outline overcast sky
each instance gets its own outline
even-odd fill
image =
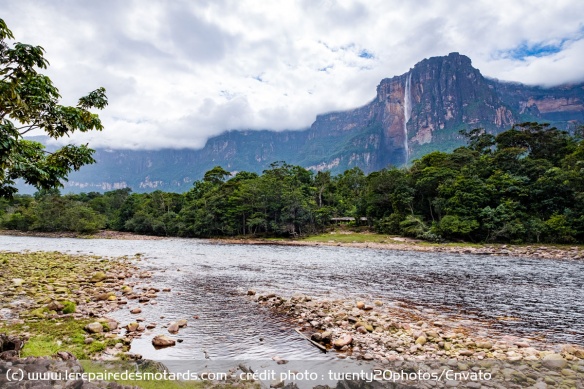
[[[469,56],[485,76],[531,84],[550,85],[584,81],[584,0],[500,0],[478,1],[442,0],[316,1],[254,0],[247,1],[55,0],[0,1],[0,15],[13,31],[17,41],[44,46],[51,65],[47,72],[61,92],[64,103],[75,104],[78,97],[100,86],[107,88],[110,105],[100,114],[107,130],[91,137],[90,146],[120,148],[203,147],[207,138],[229,129],[300,129],[308,127],[319,113],[362,106],[374,98],[376,86],[381,79],[404,73],[422,59],[457,52]]]

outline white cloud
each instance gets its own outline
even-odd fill
[[[545,85],[584,81],[584,39],[584,2],[575,0],[543,1],[408,1],[310,1],[183,1],[163,2],[151,0],[117,1],[22,0],[0,4],[0,13],[19,41],[43,45],[51,64],[48,73],[60,89],[66,103],[74,104],[81,95],[100,86],[107,87],[110,106],[100,114],[107,129],[103,133],[85,134],[76,141],[91,141],[91,145],[123,148],[202,147],[208,138],[229,129],[300,129],[311,125],[317,114],[360,106],[371,100],[380,79],[404,73],[421,59],[457,51],[469,56],[484,75],[505,80]],[[546,46],[558,48],[547,55],[517,55],[519,47],[536,48]]]

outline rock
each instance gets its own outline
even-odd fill
[[[320,332],[316,332],[311,335],[311,340],[318,342],[322,341],[322,336]]]
[[[150,278],[152,277],[152,273],[147,271],[145,272],[140,273],[138,277],[141,278]]]
[[[326,331],[321,333],[321,341],[325,343],[330,343],[332,339],[332,332],[330,331]]]
[[[471,350],[465,349],[460,351],[459,350],[459,355],[464,356],[471,356],[475,353]]]
[[[356,307],[359,309],[363,309],[365,307],[365,303],[363,301],[359,301],[358,303],[357,301]]]
[[[68,288],[64,287],[59,287],[55,289],[54,293],[59,294],[65,294],[69,293],[69,292]]]
[[[135,319],[137,323],[138,322],[144,322],[145,320],[145,318],[143,317],[139,317]]]
[[[99,322],[94,322],[85,326],[85,330],[90,333],[101,333],[105,330],[104,329],[103,325]]]
[[[549,354],[543,357],[542,364],[543,366],[549,369],[556,369],[558,370],[563,369],[567,366],[568,362],[559,354]]]
[[[372,332],[374,328],[373,327],[372,325],[366,322],[360,321],[354,325],[355,328],[364,327],[368,332]]]
[[[18,278],[14,278],[16,279],[12,279],[12,282],[15,287],[19,287],[23,285],[24,281],[25,280]]]
[[[416,339],[415,344],[423,346],[423,345],[427,343],[427,340],[425,336],[421,336]]]
[[[52,311],[62,311],[64,307],[65,306],[57,301],[53,301],[47,305],[47,308]]]
[[[94,342],[94,339],[90,337],[86,338],[85,337],[84,343],[86,344],[90,344]]]
[[[133,332],[138,330],[139,324],[136,322],[131,322],[133,323],[129,323],[126,327],[129,332]]]
[[[248,296],[254,296],[256,293],[256,291],[252,290],[248,290],[247,293]]]
[[[485,349],[489,350],[493,348],[493,344],[491,342],[487,341],[479,341],[475,343],[477,348]]]
[[[362,334],[368,333],[367,329],[363,326],[358,326],[356,329],[356,331]]]
[[[96,272],[90,279],[90,282],[95,283],[104,281],[106,278],[106,276],[104,272],[98,271],[100,272]]]
[[[99,301],[104,301],[108,300],[108,298],[112,295],[109,293],[103,293],[96,295],[94,298],[94,300]]]
[[[375,300],[377,301],[374,301],[374,305],[379,306],[383,306],[383,302],[379,300]]]
[[[341,348],[345,346],[347,346],[351,344],[353,340],[351,336],[349,335],[343,335],[343,336],[337,339],[333,342],[333,346],[336,348]]]
[[[167,329],[169,333],[178,333],[179,329],[179,326],[177,322],[172,322],[168,327],[168,329]]]
[[[131,308],[130,313],[134,314],[138,314],[142,312],[141,308],[137,307],[132,309]]]
[[[179,328],[182,328],[187,326],[187,320],[185,319],[181,319],[177,321],[177,324]]]
[[[160,348],[173,346],[177,343],[176,342],[175,340],[165,335],[156,335],[152,340],[153,347],[154,346]]]

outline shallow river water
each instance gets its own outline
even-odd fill
[[[326,298],[339,297],[378,299],[390,302],[402,302],[414,307],[485,320],[493,328],[519,336],[544,337],[549,341],[584,345],[584,262],[398,251],[319,246],[313,247],[255,245],[229,245],[189,239],[141,240],[114,240],[20,237],[0,236],[0,250],[42,250],[115,256],[143,254],[142,266],[155,271],[155,276],[149,284],[172,287],[172,293],[159,293],[158,304],[144,306],[142,315],[150,322],[164,323],[185,317],[190,324],[178,334],[185,342],[164,350],[154,350],[147,336],[133,342],[133,351],[155,360],[204,359],[206,354],[210,359],[247,360],[268,360],[275,355],[292,360],[328,360],[336,356],[322,353],[297,335],[292,325],[264,310],[244,296],[248,289],[290,296],[297,293]],[[127,308],[112,315],[125,323],[131,319]],[[504,317],[512,320],[495,320]]]

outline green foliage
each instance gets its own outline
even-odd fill
[[[433,152],[415,161],[409,169],[389,168],[366,175],[356,167],[334,177],[328,172],[313,173],[301,167],[277,161],[261,174],[240,172],[233,176],[221,167],[214,167],[185,194],[157,192],[146,194],[131,194],[129,190],[61,196],[57,190],[39,191],[34,197],[22,196],[0,202],[0,221],[4,228],[27,230],[91,232],[104,227],[137,233],[170,236],[200,237],[246,235],[282,237],[295,237],[323,232],[330,225],[332,217],[351,217],[383,234],[398,234],[438,242],[445,239],[487,242],[584,242],[584,140],[578,135],[573,136],[541,124],[523,123],[495,137],[478,130],[467,133],[470,143],[449,153]]]
[[[15,42],[12,46],[7,41],[15,38],[4,21],[0,18],[0,197],[11,198],[16,192],[15,179],[23,179],[26,183],[41,189],[60,187],[70,172],[95,161],[92,157],[93,150],[84,145],[77,146],[67,145],[51,153],[46,151],[42,144],[23,139],[24,135],[33,130],[42,130],[50,137],[56,139],[67,136],[76,131],[84,132],[103,128],[98,116],[89,110],[94,108],[102,109],[108,104],[104,88],[100,88],[79,99],[77,107],[59,105],[60,94],[49,78],[37,71],[47,68],[48,62],[44,57],[44,48]]]
[[[64,314],[76,313],[76,305],[74,302],[70,301],[64,301],[62,303],[64,307],[62,311],[63,313]]]

